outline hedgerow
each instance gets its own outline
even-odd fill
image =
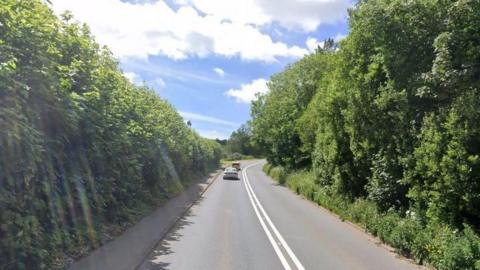
[[[189,128],[173,107],[145,86],[133,86],[123,75],[116,61],[107,48],[100,47],[94,40],[87,26],[75,23],[70,13],[63,14],[59,20],[44,2],[39,0],[26,1],[4,0],[0,6],[0,269],[40,269],[63,268],[70,261],[107,241],[117,231],[163,201],[177,193],[189,184],[190,179],[204,173],[217,164],[220,157],[220,146],[215,142],[202,138]]]

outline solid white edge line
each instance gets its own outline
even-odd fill
[[[249,167],[256,165],[259,163],[255,163],[246,167],[242,172],[244,176],[244,181],[248,186],[249,187],[254,199],[263,215],[272,229],[274,233],[281,243],[294,263],[297,268],[297,269],[302,270],[306,270],[305,269],[299,260],[291,249],[278,230],[268,215],[259,201],[255,193],[252,188],[248,179],[247,172],[246,172]]]
[[[246,175],[243,170],[242,172],[243,180],[248,196],[253,207],[256,215],[259,220],[261,225],[265,232],[270,242],[273,247],[275,252],[280,260],[281,263],[285,270],[291,270],[290,266],[287,261],[280,249],[280,248],[274,239],[271,233],[262,218],[253,199],[249,189],[245,180]]]

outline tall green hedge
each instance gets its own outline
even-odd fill
[[[221,150],[217,143],[200,137],[185,124],[173,107],[146,87],[136,87],[127,81],[107,48],[101,48],[94,40],[87,27],[74,22],[71,14],[65,14],[59,20],[44,2],[39,0],[26,1],[4,0],[0,6],[0,269],[48,269],[61,266],[64,260],[82,250],[98,246],[105,240],[103,233],[108,226],[131,221],[137,208],[155,205],[182,189],[191,178],[204,173],[219,161]]]

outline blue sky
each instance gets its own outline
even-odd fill
[[[126,77],[136,84],[146,84],[157,92],[159,96],[169,101],[186,120],[190,120],[197,131],[204,137],[227,139],[229,134],[250,118],[250,103],[256,92],[266,93],[268,89],[265,84],[271,75],[282,70],[286,65],[297,60],[326,38],[342,39],[348,32],[346,9],[353,4],[347,0],[247,0],[239,1],[211,0],[131,1],[109,0],[53,0],[52,8],[58,13],[68,9],[73,13],[76,19],[89,25],[98,42],[108,46],[118,59]]]

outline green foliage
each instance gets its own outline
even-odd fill
[[[317,78],[322,76],[330,66],[323,64],[328,61],[331,51],[319,51],[318,53],[307,56],[303,59],[289,67],[283,72],[273,76],[268,84],[270,91],[268,95],[262,96],[252,104],[252,121],[251,123],[254,143],[259,146],[270,162],[275,165],[281,165],[291,168],[299,168],[310,164],[310,153],[305,151],[301,147],[301,141],[299,132],[296,123],[302,112],[306,109],[318,86]]]
[[[295,191],[338,213],[341,217],[361,223],[371,232],[404,254],[413,256],[420,262],[429,262],[439,269],[474,269],[479,267],[478,234],[480,227],[480,106],[480,2],[475,0],[435,1],[370,0],[360,1],[349,13],[350,34],[334,50],[318,51],[291,65],[271,78],[270,92],[252,105],[252,136],[264,151],[275,170],[274,178],[279,179]]]
[[[465,220],[476,224],[480,219],[480,213],[478,207],[480,203],[480,174],[479,159],[480,143],[479,139],[480,131],[478,124],[479,114],[478,107],[480,101],[474,93],[470,92],[459,98],[451,108],[447,111],[429,115],[425,120],[424,125],[420,134],[421,142],[413,154],[415,165],[409,172],[408,180],[414,185],[409,194],[417,209],[426,211],[426,215],[431,219],[448,222],[460,226]]]
[[[480,221],[479,205],[480,185],[478,157],[480,153],[479,128],[478,124],[479,116],[478,107],[480,100],[478,94],[478,86],[480,70],[479,64],[480,60],[478,53],[480,46],[479,42],[473,42],[476,36],[478,41],[479,29],[470,24],[478,23],[480,19],[480,4],[476,1],[458,1],[448,9],[448,18],[444,32],[434,42],[436,55],[431,71],[425,75],[428,84],[421,89],[426,98],[434,101],[436,109],[425,117],[419,136],[421,141],[413,153],[410,167],[406,179],[414,185],[409,195],[416,207],[424,211],[429,218],[441,221],[445,221],[459,226],[465,221],[478,225]]]
[[[226,143],[226,150],[229,155],[236,155],[234,154],[249,156],[256,156],[260,155],[260,150],[257,146],[253,141],[251,127],[249,121],[243,125],[231,134],[229,138]],[[240,157],[236,158],[226,157],[232,159],[242,159],[241,155]]]
[[[378,237],[385,243],[395,248],[400,254],[411,257],[420,263],[429,263],[437,269],[451,270],[456,269],[479,269],[480,257],[480,237],[469,225],[461,232],[446,225],[432,223],[427,226],[422,225],[415,212],[409,211],[403,217],[396,211],[391,210],[387,212],[381,212],[371,200],[357,199],[353,202],[332,192],[328,187],[321,186],[316,183],[316,175],[310,171],[298,171],[284,174],[285,183],[288,187],[304,197],[315,202],[339,215],[342,219],[354,222],[362,226],[365,230]],[[278,181],[278,175],[272,173],[272,165],[266,163],[263,168],[264,171]],[[273,168],[280,170],[277,166]]]
[[[0,269],[40,269],[63,268],[63,258],[80,256],[79,251],[96,247],[106,240],[104,234],[105,228],[134,221],[139,210],[150,208],[181,190],[191,177],[204,173],[218,162],[222,153],[218,143],[202,138],[185,125],[180,115],[167,103],[146,87],[135,87],[127,81],[109,51],[95,43],[87,27],[72,22],[71,14],[64,14],[60,21],[42,0],[25,1],[5,0],[0,7],[0,131],[0,251]]]
[[[269,164],[267,164],[262,168],[264,172],[268,174],[278,181],[280,184],[284,184],[286,180],[286,171],[283,167],[279,166],[272,166]]]
[[[437,1],[397,1],[376,0],[359,2],[350,13],[350,35],[340,43],[339,50],[325,51],[319,50],[272,77],[268,94],[259,98],[252,106],[252,128],[254,141],[265,150],[269,162],[289,169],[312,168],[319,184],[349,199],[366,198],[376,203],[381,211],[393,209],[403,212],[412,206],[423,222],[436,220],[461,228],[462,222],[480,225],[480,216],[478,210],[480,191],[478,157],[480,153],[478,121],[480,58],[479,35],[480,5],[477,1],[465,0],[453,2]]]
[[[431,250],[429,255],[429,259],[438,270],[455,269],[479,269],[480,255],[480,238],[469,226],[461,233],[448,227],[441,227],[434,230],[436,235],[432,235],[433,239],[431,246],[430,245]]]
[[[224,160],[229,161],[236,161],[240,160],[253,159],[253,156],[243,155],[237,152],[233,152],[235,153],[231,153],[227,154]]]

